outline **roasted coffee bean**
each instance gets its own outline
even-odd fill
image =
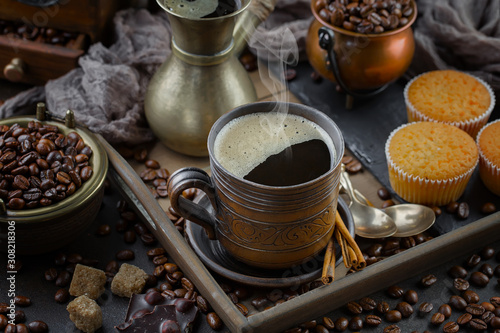
[[[395,205],[395,203],[392,199],[388,199],[388,200],[383,201],[381,205],[381,208],[384,209],[391,206]],[[395,241],[397,241],[396,239]]]
[[[470,211],[469,205],[465,202],[461,202],[458,207],[456,213],[458,218],[463,219],[465,219],[469,217]]]
[[[481,287],[485,287],[489,283],[489,279],[488,276],[481,272],[473,272],[470,277],[470,283],[471,283],[476,286]]]
[[[118,260],[127,261],[132,260],[135,258],[135,254],[132,250],[126,249],[125,250],[121,250],[116,253],[116,257]]]
[[[217,331],[222,329],[223,325],[223,323],[219,316],[214,312],[211,312],[207,314],[206,319],[208,324],[212,329]]]
[[[481,213],[488,215],[493,213],[496,211],[496,207],[495,204],[491,203],[492,202],[487,202],[481,206]]]
[[[152,235],[154,234],[149,233],[145,233],[141,235],[140,238],[144,245],[149,246],[155,245],[157,243],[157,239]]]
[[[464,278],[467,276],[468,272],[464,267],[458,265],[454,265],[456,266],[452,266],[448,271],[448,274],[453,278]]]
[[[471,290],[467,290],[463,292],[462,296],[468,304],[475,303],[479,302],[479,295],[475,292]]]
[[[490,303],[496,308],[500,308],[500,296],[495,296],[490,298]]]
[[[15,305],[22,307],[26,307],[31,305],[31,300],[29,297],[18,295],[17,294],[14,298],[14,301]]]
[[[401,302],[396,305],[396,310],[400,312],[403,318],[407,318],[411,316],[412,315],[414,311],[412,306],[409,303],[405,302]]]
[[[443,327],[443,332],[448,333],[453,333],[458,332],[460,328],[458,324],[455,322],[447,322]]]
[[[128,231],[125,231],[124,236],[123,234],[124,242],[131,244],[135,242],[136,240],[136,233],[130,230],[126,230]]]
[[[45,333],[49,331],[48,325],[45,322],[38,320],[34,321],[33,321],[28,324],[29,331],[32,333]]]
[[[487,263],[485,263],[479,268],[479,272],[483,273],[484,274],[489,278],[492,278],[494,274],[494,271],[491,265]]]
[[[148,168],[154,169],[158,169],[160,168],[160,164],[159,162],[155,160],[150,159],[145,161],[145,166]]]
[[[9,323],[5,328],[4,333],[16,333],[16,328],[15,324]]]
[[[465,309],[467,305],[467,301],[462,297],[457,295],[452,295],[449,300],[448,303],[450,305],[445,304],[444,306],[450,306],[457,310],[461,311]],[[451,308],[450,311],[446,311],[449,312],[451,316]]]
[[[405,301],[410,304],[413,305],[417,303],[418,303],[418,293],[414,290],[409,290],[405,292],[404,297]]]
[[[453,284],[455,289],[456,289],[459,291],[464,291],[468,289],[469,287],[470,286],[468,281],[462,278],[455,278]]]
[[[59,287],[64,287],[68,286],[71,281],[71,276],[69,272],[67,271],[63,271],[59,272],[57,277],[55,281],[55,285]]]
[[[438,308],[438,312],[444,315],[446,319],[450,317],[452,313],[452,309],[450,305],[446,304],[443,304]],[[452,302],[449,303],[452,304]]]
[[[472,255],[470,255],[467,259],[466,257],[465,265],[470,268],[472,268],[476,266],[481,262],[481,258],[479,255],[475,254]]]
[[[22,310],[16,310],[14,313],[14,321],[16,324],[19,323],[24,323],[26,320],[26,316],[24,311]]]
[[[393,323],[401,321],[402,317],[402,315],[400,311],[396,310],[389,310],[385,315],[385,319],[389,322]]]
[[[80,172],[80,176],[83,182],[85,182],[91,178],[93,174],[93,168],[90,166],[86,166],[82,168]]]
[[[147,149],[136,149],[133,156],[136,161],[139,162],[145,162],[147,158],[148,154],[148,153]]]
[[[349,321],[348,328],[352,331],[358,331],[362,329],[363,327],[363,322],[362,318],[358,316],[353,316]]]
[[[407,249],[411,248],[417,245],[416,240],[411,236],[407,237],[405,237],[400,240],[401,247]]]
[[[383,245],[379,243],[375,243],[375,244],[370,245],[366,251],[367,254],[373,257],[378,257],[382,255],[382,253]]]
[[[468,304],[464,310],[474,316],[480,316],[485,312],[485,308],[482,306],[478,304],[472,303],[473,304]]]
[[[446,211],[451,214],[455,214],[457,212],[459,204],[458,202],[452,202],[446,205]]]
[[[349,325],[349,321],[347,318],[343,317],[339,317],[335,322],[335,329],[340,332],[341,332],[345,331],[348,327]]]
[[[493,317],[489,323],[490,327],[494,329],[500,329],[500,317],[496,316],[494,317]]]
[[[457,318],[457,323],[460,325],[465,325],[469,323],[472,318],[472,315],[469,313],[465,313],[461,315]]]
[[[199,309],[202,313],[207,313],[211,309],[209,304],[208,302],[203,296],[199,295],[196,298],[196,304]]]
[[[109,235],[111,231],[111,227],[107,224],[101,224],[96,231],[96,235],[100,236],[104,236]]]
[[[492,259],[495,253],[495,249],[490,246],[484,246],[486,247],[482,248],[479,254],[483,260],[487,260]]]
[[[480,305],[486,310],[484,311],[489,311],[494,312],[494,311],[496,307],[492,303],[488,302],[482,302]]]
[[[384,328],[383,332],[386,333],[401,333],[401,330],[397,325],[393,324]]]
[[[265,297],[256,297],[258,298],[254,298],[251,302],[251,305],[256,309],[260,311],[261,311],[265,308],[270,305],[270,304],[269,300]]]
[[[419,313],[420,315],[424,315],[430,313],[433,309],[433,304],[428,302],[424,302],[420,304],[419,309]]]
[[[495,315],[490,311],[486,311],[481,315],[481,319],[487,324],[489,324],[493,317],[495,317]]]
[[[397,299],[395,298],[399,298],[404,294],[404,290],[400,287],[396,285],[391,285],[386,291],[387,295],[392,298]]]
[[[377,303],[377,311],[381,314],[386,314],[390,309],[390,307],[388,303],[384,301]]]
[[[359,161],[355,160],[350,163],[346,165],[346,171],[350,173],[350,174],[354,174],[359,172],[361,171],[363,167],[361,163]],[[349,30],[348,28],[347,30]]]
[[[482,331],[487,329],[488,327],[486,323],[482,320],[477,318],[473,318],[469,323],[469,326],[475,330],[478,331]]]
[[[58,303],[62,303],[61,304],[68,302],[69,298],[69,293],[67,289],[62,288],[57,290],[54,296],[54,300]]]
[[[16,324],[16,333],[29,333],[29,331],[28,327],[24,324],[23,323],[21,324]]]
[[[382,320],[381,318],[375,315],[367,315],[365,318],[365,324],[369,326],[377,326],[381,324]]]
[[[117,273],[119,269],[119,265],[117,261],[115,260],[111,260],[106,264],[105,269],[106,272]]]
[[[366,311],[371,311],[375,309],[377,305],[377,302],[374,300],[368,297],[365,297],[359,300],[359,304],[365,312]]]
[[[335,324],[333,320],[331,318],[327,317],[323,317],[322,322],[324,327],[329,330],[333,330],[335,328]]]
[[[56,269],[54,268],[49,268],[49,269],[45,271],[45,275],[44,276],[46,281],[52,282],[56,280],[58,275],[58,273]]]
[[[357,315],[357,314],[361,314],[363,310],[361,306],[357,302],[351,301],[352,302],[348,302],[346,306],[347,310],[352,314]]]
[[[434,314],[433,314],[431,318],[431,322],[432,324],[437,326],[441,325],[444,321],[445,320],[445,316],[442,313],[438,312]]]
[[[433,285],[433,284],[437,282],[437,278],[436,276],[432,274],[429,274],[425,276],[421,279],[421,285],[425,287],[429,287]]]
[[[151,249],[147,251],[147,255],[149,258],[153,258],[158,256],[163,255],[167,252],[166,251],[164,248],[159,247],[157,248]]]

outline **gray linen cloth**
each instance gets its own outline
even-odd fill
[[[102,134],[110,143],[140,143],[152,140],[154,136],[148,127],[144,114],[144,97],[150,79],[170,53],[171,30],[165,12],[152,14],[143,9],[129,9],[117,13],[115,17],[116,42],[108,48],[99,43],[92,45],[86,54],[79,59],[80,67],[71,71],[63,77],[50,81],[44,87],[36,87],[7,100],[0,110],[0,117],[5,118],[24,111],[38,101],[46,100],[49,111],[62,116],[69,109],[75,110],[77,121],[89,127],[92,131]],[[475,74],[489,83],[496,92],[500,92],[500,0],[417,0],[419,18],[414,27],[416,49],[413,62],[406,75],[410,77],[430,70],[451,68]],[[300,60],[306,60],[304,51],[308,27],[313,19],[310,8],[310,0],[278,0],[275,9],[259,27],[252,37],[254,41],[266,40],[266,45],[250,42],[251,50],[265,60],[273,61],[283,43],[280,38],[286,30],[292,34],[297,42]]]

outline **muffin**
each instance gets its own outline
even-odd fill
[[[406,201],[427,205],[438,206],[445,205],[456,200],[462,195],[473,172],[478,163],[479,157],[478,151],[475,141],[464,131],[454,126],[442,123],[432,122],[415,122],[400,126],[391,133],[386,143],[385,150],[388,166],[390,183],[395,192]]]
[[[405,88],[404,94],[409,122],[420,121],[433,121],[446,123],[461,128],[475,138],[480,129],[486,124],[495,105],[495,98],[492,90],[486,82],[469,74],[453,70],[438,70],[422,74],[409,81]]]
[[[487,188],[496,195],[500,196],[500,119],[488,124],[482,128],[477,137],[477,142],[480,158],[479,167],[480,177]]]

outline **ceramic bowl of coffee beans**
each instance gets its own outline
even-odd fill
[[[104,191],[104,183],[108,168],[108,161],[106,153],[92,133],[81,127],[68,128],[64,123],[56,121],[40,121],[28,115],[0,120],[0,251],[14,252],[20,255],[28,255],[45,253],[67,245],[77,237],[94,221],[102,202]]]
[[[414,0],[311,0],[311,9],[315,18],[310,25],[306,41],[306,51],[310,64],[320,75],[353,91],[364,91],[378,89],[396,80],[403,75],[411,63],[415,48],[413,33],[411,27],[417,16],[417,8]],[[331,66],[333,61],[337,66]],[[324,37],[326,31],[329,36]]]

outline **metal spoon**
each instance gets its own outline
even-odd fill
[[[342,170],[340,180],[342,186],[350,197],[351,201],[349,207],[354,220],[356,234],[362,237],[369,238],[381,238],[388,237],[394,234],[397,230],[396,224],[391,217],[379,209],[362,204],[357,198],[347,172],[343,171]]]
[[[397,232],[392,235],[395,237],[409,237],[420,233],[431,227],[435,221],[435,212],[429,207],[418,204],[406,204],[399,204],[388,207],[382,210],[393,219],[397,227]],[[362,195],[359,191],[355,190],[355,194],[359,200],[363,203],[370,205],[369,201]]]

